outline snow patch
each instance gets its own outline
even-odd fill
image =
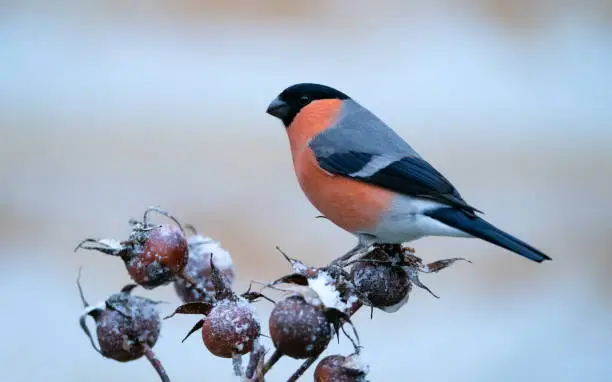
[[[339,292],[336,287],[334,279],[326,271],[319,271],[315,278],[308,279],[308,286],[317,293],[322,303],[329,308],[335,308],[344,312],[347,308],[347,304],[342,301]]]
[[[366,375],[369,371],[369,366],[363,360],[360,354],[353,354],[351,355],[346,357],[343,366],[350,369],[362,371]]]

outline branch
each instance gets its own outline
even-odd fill
[[[162,382],[170,382],[170,379],[167,374],[160,360],[156,356],[150,346],[146,343],[142,343],[144,350],[145,355],[153,367],[157,372]]]
[[[287,381],[288,382],[294,382],[298,380],[316,361],[318,359],[319,355],[312,357],[303,362],[300,366],[294,373]]]
[[[263,375],[264,375],[282,358],[283,354],[277,350],[274,351],[274,352],[266,362],[264,365],[263,371]]]

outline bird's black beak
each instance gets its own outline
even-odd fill
[[[290,105],[278,98],[275,98],[269,105],[266,111],[266,113],[281,119],[285,118],[289,115],[290,111]]]

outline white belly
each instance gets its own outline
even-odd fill
[[[423,214],[424,211],[447,206],[440,203],[429,200],[400,195],[393,201],[391,209],[385,214],[374,229],[363,233],[376,237],[376,242],[387,243],[403,243],[412,241],[427,236],[471,237],[471,235],[442,223]]]

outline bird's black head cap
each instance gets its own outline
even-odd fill
[[[290,125],[300,110],[312,102],[317,100],[330,99],[338,99],[342,100],[349,99],[347,95],[331,87],[319,84],[311,83],[301,83],[290,86],[282,92],[270,104],[266,112],[282,120],[286,128]]]

